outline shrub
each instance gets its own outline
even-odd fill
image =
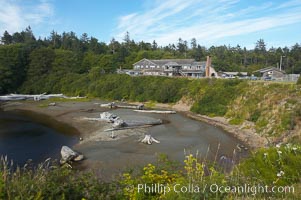
[[[205,87],[205,91],[200,100],[195,103],[192,108],[192,111],[198,113],[205,115],[218,116],[224,116],[226,113],[228,109],[229,104],[238,96],[240,95],[242,89],[244,89],[245,85],[243,81],[239,80],[212,80],[208,82],[209,86]]]
[[[64,167],[60,167],[53,163],[53,164],[48,160],[36,167],[26,164],[23,168],[15,167],[8,162],[6,158],[1,158],[0,169],[0,199],[77,199],[94,199],[117,198],[117,192],[113,188],[115,187],[113,183],[108,184],[101,181],[91,172],[81,172]]]
[[[244,119],[238,118],[234,118],[232,119],[228,122],[232,125],[239,125],[243,123],[244,121]]]
[[[280,185],[284,186],[299,182],[301,174],[300,172],[301,164],[301,149],[300,145],[296,145],[286,144],[287,145],[277,148],[261,149],[245,161],[240,164],[238,168],[239,172],[243,174],[244,177],[248,177],[249,183],[261,183],[267,185]]]
[[[249,120],[253,122],[256,122],[259,118],[261,114],[261,111],[258,109],[255,110],[255,111],[251,113]]]

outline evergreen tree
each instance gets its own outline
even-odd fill
[[[12,37],[12,42],[15,43],[24,43],[25,39],[23,34],[17,32],[13,34]]]
[[[152,50],[157,50],[158,49],[158,45],[155,40],[153,40],[152,45]]]
[[[266,45],[263,39],[259,39],[256,43],[255,47],[255,51],[258,52],[266,52]]]
[[[26,30],[22,32],[24,36],[24,42],[29,43],[31,43],[35,41],[36,39],[34,35],[30,26],[29,26],[25,29]]]
[[[191,41],[191,49],[194,50],[197,48],[197,42],[195,38],[192,38]]]
[[[13,39],[13,38],[6,30],[1,38],[1,42],[5,45],[8,45],[12,43]]]

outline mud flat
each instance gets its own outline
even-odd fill
[[[242,126],[234,125],[229,124],[227,119],[223,117],[210,117],[203,115],[198,114],[190,112],[190,108],[192,104],[188,104],[187,102],[179,101],[179,102],[173,105],[163,104],[156,104],[155,106],[156,108],[167,109],[172,109],[176,111],[180,112],[190,118],[193,119],[204,122],[208,124],[222,128],[224,130],[229,134],[236,138],[249,147],[253,149],[261,148],[267,146],[269,142],[267,138],[263,137],[256,133],[257,132],[253,129],[247,128]]]
[[[239,152],[237,148],[237,144],[242,144],[242,142],[219,127],[206,123],[192,119],[185,114],[169,114],[137,113],[130,109],[117,109],[101,108],[99,105],[100,101],[94,101],[86,102],[57,102],[55,106],[51,106],[41,107],[39,102],[26,101],[12,104],[9,103],[3,106],[4,111],[13,110],[28,110],[50,116],[58,121],[66,123],[75,128],[80,132],[77,143],[73,148],[85,155],[87,159],[78,167],[98,169],[100,171],[100,175],[106,177],[118,174],[124,170],[141,166],[151,162],[156,162],[158,155],[165,154],[171,159],[183,163],[186,154],[191,153],[195,154],[198,153],[201,157],[212,160],[216,157],[223,155],[230,157],[237,160],[246,155],[246,151]],[[99,116],[100,112],[108,111],[118,115],[125,120],[143,120],[160,119],[166,122],[161,125],[153,126],[148,128],[130,129],[118,131],[114,131],[115,138],[111,138],[111,133],[103,131],[112,126],[106,122],[99,122],[83,120],[83,117],[93,118]],[[160,141],[160,144],[156,144],[148,145],[138,142],[145,134],[149,134]]]

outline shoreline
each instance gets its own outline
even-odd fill
[[[36,102],[32,101],[14,102],[9,102],[2,106],[3,111],[12,111],[17,110],[34,112],[40,114],[45,115],[51,118],[60,123],[66,124],[76,129],[79,133],[78,138],[78,142],[74,146],[75,150],[79,145],[84,145],[90,142],[101,141],[112,141],[117,139],[110,138],[110,132],[104,132],[105,129],[111,128],[111,124],[104,121],[99,121],[96,123],[93,121],[86,120],[85,118],[95,118],[99,117],[99,114],[104,112],[112,110],[108,108],[103,108],[98,105],[101,101],[102,104],[105,101],[95,100],[90,100],[85,102],[70,101],[66,102],[56,102],[56,106],[40,106],[45,103],[42,101]],[[121,130],[118,132],[122,133],[118,139],[121,139],[128,136],[137,135],[133,132],[125,130]],[[139,134],[143,131],[139,128]]]
[[[2,110],[25,110],[35,112],[49,116],[60,122],[65,123],[77,129],[80,135],[84,140],[79,142],[75,146],[84,144],[90,141],[110,141],[114,140],[108,134],[104,135],[102,131],[110,126],[105,122],[94,123],[89,121],[81,120],[84,117],[99,117],[99,113],[112,110],[108,108],[101,108],[97,103],[104,101],[94,99],[86,102],[69,101],[67,102],[58,102],[56,106],[40,107],[43,101],[37,102],[32,101],[14,102],[9,102],[2,105]],[[258,149],[267,146],[268,140],[263,137],[258,135],[254,130],[242,128],[237,125],[230,125],[225,117],[211,117],[194,113],[190,111],[190,105],[180,100],[177,104],[167,104],[157,103],[152,107],[155,109],[167,109],[176,111],[184,115],[189,118],[222,128],[224,130],[230,135],[234,137],[252,149]],[[139,102],[126,102],[129,104],[136,104]],[[125,137],[132,136],[127,134],[120,134]]]
[[[156,103],[154,107],[154,108],[161,109],[169,109],[174,110],[183,114],[189,118],[199,121],[201,121],[211,125],[219,127],[226,131],[227,133],[241,141],[241,142],[245,144],[252,149],[254,149],[263,148],[267,146],[269,142],[266,138],[261,136],[257,134],[255,130],[243,128],[241,126],[237,125],[233,125],[229,124],[227,119],[223,117],[210,117],[205,115],[201,115],[196,113],[191,112],[190,110],[192,103],[188,104],[184,101],[180,100],[180,101],[173,105],[160,103]]]

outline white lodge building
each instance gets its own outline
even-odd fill
[[[153,60],[145,59],[145,58],[133,64],[133,69],[132,74],[141,75],[146,75],[167,76],[175,76],[196,77],[194,78],[204,77],[206,62],[197,62],[193,59],[171,59]]]

